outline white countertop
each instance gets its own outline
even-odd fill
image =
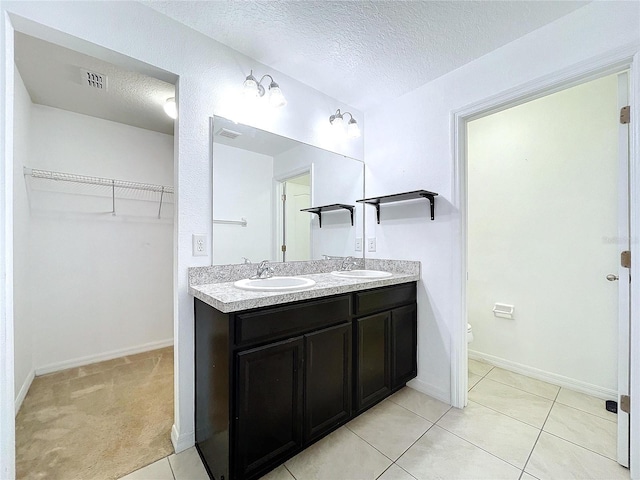
[[[190,294],[222,312],[227,313],[256,308],[281,304],[303,300],[323,297],[416,281],[420,279],[420,274],[395,273],[390,277],[379,279],[340,278],[329,273],[302,274],[301,277],[313,279],[317,284],[307,290],[288,292],[272,292],[250,291],[244,290],[234,287],[233,282],[215,283],[196,285],[192,285],[188,288]]]

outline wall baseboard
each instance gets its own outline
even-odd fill
[[[179,453],[195,445],[195,433],[194,431],[184,434],[180,434],[175,424],[173,424],[171,431],[171,440],[174,447],[175,453]]]
[[[432,384],[427,383],[420,380],[416,378],[408,382],[407,386],[413,389],[430,396],[447,404],[451,404],[450,392],[443,389]]]
[[[35,370],[31,370],[28,375],[18,393],[15,399],[15,415],[17,415],[20,408],[35,377]]]
[[[171,346],[175,343],[173,339],[168,339],[160,341],[151,342],[133,347],[118,350],[114,350],[94,355],[87,356],[46,365],[35,368],[35,375],[37,376],[86,365],[98,362],[109,360],[127,355],[131,355],[165,347]]]
[[[592,384],[553,373],[491,355],[471,350],[468,353],[469,358],[484,361],[498,367],[534,378],[558,386],[603,399],[617,399],[618,393],[614,390]]]

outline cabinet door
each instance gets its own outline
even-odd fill
[[[389,394],[391,390],[390,359],[390,312],[383,312],[378,314],[361,318],[356,320],[357,338],[357,368],[356,407],[358,411],[368,407]]]
[[[351,378],[352,374],[351,363],[351,322],[305,335],[305,426],[304,433],[305,443],[314,439],[330,430],[337,425],[347,420],[351,414],[351,393],[352,385]]]
[[[395,389],[403,385],[408,381],[416,376],[417,372],[417,315],[416,304],[393,309],[391,315],[391,366],[392,388]]]
[[[236,431],[235,472],[238,479],[246,478],[268,466],[279,462],[301,446],[302,442],[303,338],[299,337],[293,339],[242,352],[236,355],[237,366],[236,397]]]

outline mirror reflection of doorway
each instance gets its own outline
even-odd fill
[[[282,244],[281,249],[282,261],[303,261],[311,259],[311,216],[306,212],[301,212],[302,209],[311,207],[311,176],[309,172],[300,175],[282,180]]]

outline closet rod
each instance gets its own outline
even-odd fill
[[[114,189],[119,188],[157,192],[163,194],[165,193],[170,194],[174,194],[174,187],[119,180],[88,176],[37,169],[33,168],[23,167],[24,175],[29,175],[34,178],[39,178],[51,180],[96,185],[110,187]]]

